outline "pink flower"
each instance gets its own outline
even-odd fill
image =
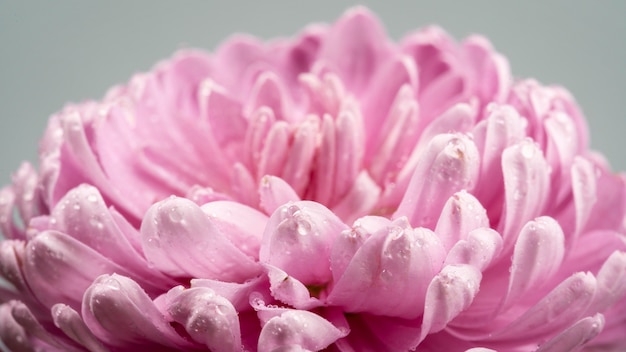
[[[311,26],[293,38],[265,43],[249,37],[233,37],[212,53],[188,50],[111,90],[102,101],[70,105],[52,117],[41,143],[39,172],[26,163],[14,174],[13,184],[0,191],[0,227],[6,238],[0,245],[0,273],[7,283],[0,286],[0,338],[13,351],[282,351],[572,351],[576,349],[618,351],[626,350],[626,178],[612,173],[601,156],[590,151],[585,121],[571,96],[563,88],[543,86],[532,80],[512,81],[507,62],[484,38],[473,36],[458,44],[435,26],[414,32],[398,43],[391,42],[369,11],[356,7],[330,26]]]

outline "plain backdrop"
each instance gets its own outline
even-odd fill
[[[61,109],[66,102],[100,98],[113,85],[127,81],[133,73],[148,70],[158,61],[168,57],[179,48],[196,47],[212,50],[233,32],[247,32],[263,38],[292,35],[311,22],[331,22],[356,3],[337,1],[232,1],[228,2],[196,1],[117,1],[97,2],[57,0],[34,2],[0,1],[0,185],[8,183],[11,174],[23,160],[36,161],[37,145],[49,115]],[[564,85],[573,93],[588,119],[592,137],[592,147],[605,153],[616,170],[626,170],[626,160],[623,156],[626,138],[626,1],[561,1],[518,2],[506,1],[363,2],[381,17],[391,37],[398,39],[413,29],[437,23],[459,40],[476,32],[490,37],[497,50],[507,56],[516,77],[534,77],[544,83]]]

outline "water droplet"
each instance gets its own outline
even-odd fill
[[[311,231],[311,224],[307,221],[303,219],[300,219],[296,220],[296,225],[297,233],[302,236],[308,235]]]
[[[528,159],[532,158],[535,154],[536,150],[536,148],[531,141],[526,141],[521,145],[520,150],[521,155],[525,158]]]
[[[178,207],[172,207],[169,212],[169,219],[174,223],[180,223],[183,219],[183,215]]]
[[[98,201],[98,197],[94,194],[90,194],[87,198],[88,201],[92,203],[96,203]]]
[[[393,273],[386,269],[383,269],[380,274],[381,279],[384,281],[389,281],[392,279],[393,275]]]
[[[72,208],[77,211],[80,210],[81,206],[77,203],[75,204],[74,204]]]

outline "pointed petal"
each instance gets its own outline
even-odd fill
[[[460,240],[465,240],[470,232],[478,228],[489,227],[489,220],[487,217],[486,211],[479,201],[475,197],[464,190],[454,194],[445,204],[435,228],[435,232],[441,239],[444,246],[448,251],[456,243]]]
[[[205,115],[209,123],[212,135],[223,148],[228,147],[229,144],[242,142],[245,138],[245,133],[248,127],[248,122],[242,115],[242,107],[240,103],[229,97],[225,89],[209,78],[203,81],[198,91],[202,114]]]
[[[558,223],[550,217],[541,217],[529,222],[523,227],[515,245],[510,273],[508,292],[504,302],[505,307],[513,303],[517,299],[524,296],[530,291],[534,291],[549,280],[559,269],[564,256],[564,234]]]
[[[51,311],[55,326],[62,330],[67,336],[91,352],[107,352],[109,351],[95,336],[84,323],[81,317],[75,310],[68,306],[63,304],[57,304],[52,307]]]
[[[293,346],[298,346],[311,351],[318,351],[322,350],[340,338],[346,336],[348,331],[343,331],[337,328],[325,319],[309,311],[295,310],[283,312],[280,316],[272,318],[263,326],[259,339],[258,352],[282,351],[280,348],[287,348]]]
[[[290,135],[289,126],[285,121],[279,121],[271,127],[268,133],[267,138],[259,149],[252,153],[260,153],[260,157],[257,168],[257,177],[259,178],[268,175],[278,176],[282,174],[288,155],[290,149],[289,144]]]
[[[434,333],[442,330],[460,313],[469,307],[478,292],[482,275],[475,267],[468,265],[450,265],[443,268],[439,274],[434,277],[427,289],[421,336],[420,340],[422,340],[430,333]]]
[[[294,134],[292,143],[288,152],[287,156],[281,176],[285,181],[291,185],[298,195],[303,196],[310,179],[311,168],[314,159],[317,146],[318,133],[320,122],[318,117],[311,115],[306,121],[299,125]]]
[[[347,226],[334,214],[322,205],[314,202],[306,201],[292,203],[287,203],[276,210],[272,215],[266,227],[260,253],[260,261],[275,266],[284,270],[289,274],[306,285],[315,284],[324,284],[331,279],[330,262],[330,252],[335,239]]]
[[[577,351],[602,332],[605,322],[603,315],[599,313],[593,316],[587,317],[578,321],[566,330],[555,337],[544,343],[535,352],[566,352]]]
[[[364,312],[376,315],[382,315],[410,319],[418,317],[422,313],[424,299],[428,285],[443,263],[445,252],[438,238],[432,231],[422,228],[412,229],[404,217],[394,221],[391,225],[367,239],[355,254],[342,276],[335,284],[327,300],[329,304],[342,306],[345,312]],[[401,300],[397,300],[392,297],[405,297]]]
[[[316,165],[313,169],[312,183],[309,187],[313,187],[314,193],[313,200],[323,204],[330,204],[334,191],[334,180],[337,176],[336,173],[336,162],[337,152],[336,130],[335,123],[330,115],[324,113],[320,130],[321,138],[315,161]]]
[[[166,320],[162,313],[158,311],[153,302],[138,284],[129,278],[115,274],[100,276],[85,292],[81,313],[86,325],[99,339],[117,347],[124,347],[135,344],[144,346],[152,344],[178,348],[188,348],[193,346],[177,334]]]
[[[259,190],[261,207],[267,214],[271,214],[281,206],[289,202],[296,202],[301,200],[295,191],[289,184],[279,177],[266,175],[261,179]]]
[[[180,285],[169,291],[167,295],[168,304],[167,311],[174,321],[181,324],[194,341],[207,346],[211,352],[228,352],[241,350],[241,334],[239,321],[236,310],[228,300],[218,295],[212,289],[200,287],[185,289]]]
[[[282,270],[271,265],[266,265],[270,282],[270,290],[273,297],[284,303],[297,309],[309,310],[324,305],[321,301],[314,297],[311,297],[311,294],[306,286],[296,279],[290,276]]]
[[[262,237],[262,233],[259,229],[264,229],[269,218],[257,210],[237,202],[229,201],[214,201],[201,206],[202,211],[209,216],[211,222],[231,243],[248,256],[257,260]]]
[[[237,162],[234,166],[231,173],[231,191],[234,196],[234,198],[243,203],[252,206],[258,206],[259,203],[257,189],[257,183],[253,176],[251,175],[249,170],[241,163]]]
[[[393,217],[407,216],[412,225],[433,228],[435,224],[435,220],[440,214],[445,203],[452,194],[463,189],[471,190],[477,178],[479,165],[478,153],[474,144],[467,136],[455,134],[442,134],[433,138],[427,150],[421,158],[415,170],[403,199]]]
[[[259,267],[254,260],[246,255],[230,242],[202,210],[194,203],[189,200],[172,196],[165,200],[155,204],[147,212],[141,225],[142,244],[146,258],[158,269],[173,276],[186,276],[218,279],[241,282],[254,276],[260,272]]]
[[[543,212],[545,206],[548,200],[550,175],[549,167],[543,156],[542,152],[532,140],[527,139],[504,150],[502,157],[502,168],[504,177],[505,197],[505,208],[499,227],[503,235],[505,248],[510,248],[515,242],[515,238],[524,224]]]
[[[555,332],[565,329],[573,321],[578,319],[585,312],[592,301],[597,287],[596,280],[592,274],[579,272],[574,274],[562,282],[521,316],[504,328],[492,334],[492,339],[497,340],[517,339],[523,341],[538,339],[545,336],[549,336]]]

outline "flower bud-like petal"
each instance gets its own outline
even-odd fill
[[[452,194],[464,189],[471,189],[477,177],[479,165],[478,152],[475,145],[466,135],[444,134],[435,136],[419,161],[403,199],[393,217],[407,216],[412,225],[433,228],[445,203]]]
[[[241,350],[241,334],[237,312],[231,303],[226,299],[218,295],[211,289],[200,287],[185,289],[180,286],[168,291],[168,313],[175,321],[183,325],[188,333],[194,341],[206,345],[212,352],[235,352]]]
[[[187,276],[231,280],[241,282],[256,275],[260,272],[260,267],[226,238],[205,212],[193,202],[182,198],[171,197],[152,206],[145,215],[141,228],[142,244],[147,259],[155,268],[174,276]]]
[[[87,327],[100,339],[107,342],[113,346],[121,347],[131,345],[161,345],[176,348],[188,348],[193,346],[177,334],[151,300],[139,285],[129,278],[115,274],[99,276],[85,292],[83,301],[81,314]]]
[[[284,313],[271,319],[264,325],[259,337],[258,352],[290,351],[294,348],[299,347],[311,351],[318,351],[322,350],[338,339],[346,335],[348,331],[343,331],[333,326],[330,322],[316,314],[308,311],[296,310],[291,310]]]
[[[410,319],[418,317],[422,313],[424,299],[428,285],[443,263],[445,252],[438,238],[432,231],[422,228],[412,229],[405,218],[400,218],[365,240],[352,259],[343,274],[335,284],[328,298],[329,304],[342,306],[346,312],[364,312],[376,315],[382,315]],[[341,236],[350,236],[352,232],[346,232]],[[393,299],[393,297],[405,297],[401,300]]]
[[[290,275],[306,285],[315,284],[324,284],[329,281],[332,276],[330,266],[330,255],[332,246],[336,238],[347,226],[334,214],[322,205],[314,202],[305,201],[284,204],[272,214],[265,230],[260,253],[260,261],[280,268]]]

